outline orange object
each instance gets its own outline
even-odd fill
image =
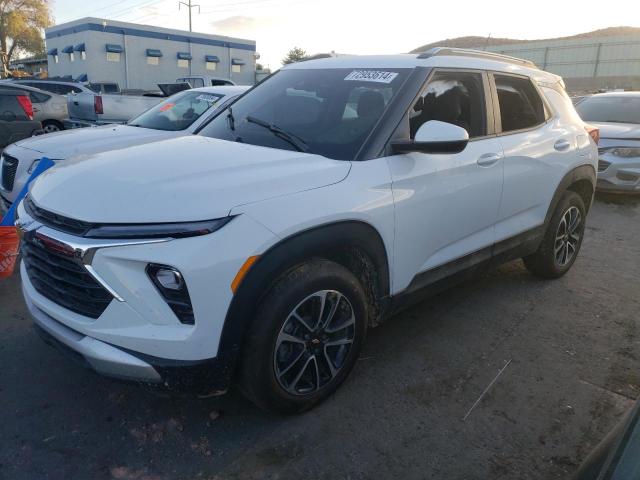
[[[9,277],[13,273],[19,250],[19,237],[15,226],[4,226],[0,228],[0,279]]]
[[[592,138],[596,144],[597,145],[599,144],[600,134],[599,128],[588,124],[585,124],[585,129],[587,132]]]
[[[231,284],[231,291],[235,294],[243,279],[246,275],[250,269],[253,264],[259,259],[259,256],[252,256],[247,259],[237,273],[234,279]]]

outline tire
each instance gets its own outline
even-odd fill
[[[262,409],[272,412],[291,414],[308,410],[324,400],[344,381],[354,366],[365,338],[367,326],[367,305],[364,292],[356,277],[348,270],[339,264],[325,260],[311,260],[283,273],[259,304],[246,341],[240,367],[240,388],[246,397]],[[313,329],[319,317],[326,323],[324,331]]]
[[[43,122],[43,130],[47,133],[51,133],[64,130],[64,128],[62,124],[61,123],[54,120],[47,120]]]
[[[542,278],[552,279],[561,277],[571,268],[579,252],[584,235],[586,215],[585,205],[579,194],[568,190],[560,200],[546,230],[545,235],[537,251],[528,257],[523,258],[526,268],[533,274]],[[565,229],[569,224],[569,230]]]

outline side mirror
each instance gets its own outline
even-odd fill
[[[417,152],[435,154],[453,154],[462,152],[466,147],[469,140],[468,132],[465,129],[452,124],[435,120],[431,120],[421,125],[416,133],[414,140],[400,140],[391,142],[391,146],[394,153],[400,153]]]

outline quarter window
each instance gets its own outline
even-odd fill
[[[412,139],[421,125],[428,121],[435,120],[453,124],[463,128],[468,132],[470,138],[478,137],[486,135],[486,121],[483,79],[481,73],[457,72],[437,72],[433,77],[417,101],[409,112],[410,135]]]
[[[529,79],[527,78],[503,75],[494,75],[495,82],[500,110],[500,115],[502,128],[502,132],[507,132],[531,128],[541,124],[545,122],[546,118],[545,106],[539,94]]]

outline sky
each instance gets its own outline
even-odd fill
[[[288,50],[295,46],[303,48],[307,53],[332,52],[358,54],[382,54],[407,52],[422,45],[443,39],[469,35],[531,39],[565,36],[613,26],[640,26],[640,0],[624,0],[615,2],[615,7],[603,7],[601,2],[566,0],[507,1],[503,0],[463,0],[449,1],[403,0],[387,1],[361,0],[192,0],[201,7],[193,9],[193,31],[256,40],[261,64],[277,70]],[[177,0],[53,0],[54,22],[61,23],[87,16],[188,30],[188,14],[184,6],[179,10]]]

